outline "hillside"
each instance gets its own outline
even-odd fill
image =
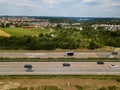
[[[5,32],[1,30],[0,31],[0,36],[4,36],[7,37],[12,36],[10,34]]]
[[[2,32],[3,31],[11,35],[12,36],[21,36],[28,35],[33,36],[37,36],[41,33],[47,33],[51,31],[48,29],[34,28],[2,28]],[[2,35],[2,34],[1,33],[1,35]]]

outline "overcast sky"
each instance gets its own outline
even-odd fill
[[[86,17],[120,17],[120,0],[0,0],[0,15],[20,15],[37,16],[65,16]]]

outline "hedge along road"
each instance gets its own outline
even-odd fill
[[[0,75],[120,75],[120,62],[105,62],[105,64],[101,65],[99,65],[95,62],[0,62]],[[33,66],[34,71],[30,72],[26,71],[26,67],[25,69],[24,66],[25,64],[29,64]],[[116,68],[110,68],[109,65],[112,65],[110,64],[114,64],[119,66]],[[68,63],[71,65],[69,66],[63,66],[63,63]]]
[[[65,58],[68,56],[64,56],[65,52],[11,52],[7,51],[5,52],[0,52],[0,57],[5,58]],[[76,58],[106,58],[110,56],[112,56],[112,58],[120,58],[120,53],[117,55],[111,55],[111,52],[74,52],[74,56],[71,57]]]

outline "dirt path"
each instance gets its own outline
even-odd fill
[[[0,36],[10,37],[11,35],[10,34],[5,32],[1,30],[0,31]]]

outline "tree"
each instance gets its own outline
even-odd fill
[[[2,28],[6,27],[5,26],[4,23],[1,23],[0,26]]]
[[[8,23],[6,23],[6,27],[10,27],[10,24]]]
[[[89,44],[88,49],[93,49],[100,48],[102,46],[100,44],[92,40],[90,43],[90,46]]]
[[[57,24],[56,29],[61,29],[62,28],[60,24]]]

